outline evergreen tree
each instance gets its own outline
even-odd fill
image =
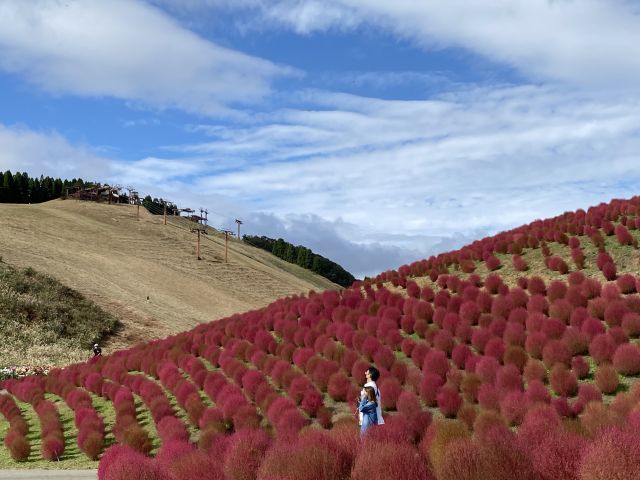
[[[54,196],[53,198],[60,198],[63,194],[63,184],[60,178],[57,178],[54,182],[53,186]]]
[[[272,250],[272,254],[280,258],[283,258],[285,253],[285,249],[286,247],[285,242],[282,238],[278,238],[274,244]]]
[[[16,195],[14,184],[13,176],[11,171],[7,170],[3,176],[3,183],[2,185],[4,193],[4,201],[8,203],[14,203]]]
[[[294,263],[297,257],[297,254],[296,249],[292,244],[287,242],[286,245],[284,254],[283,259],[288,262],[293,263]]]

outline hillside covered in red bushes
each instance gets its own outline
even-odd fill
[[[350,288],[281,299],[264,308],[218,320],[164,340],[154,341],[89,362],[51,371],[48,375],[1,382],[8,395],[0,395],[0,412],[6,420],[4,443],[15,462],[28,462],[36,456],[64,462],[71,444],[89,458],[100,459],[99,479],[357,479],[513,479],[581,479],[640,478],[640,387],[636,381],[640,368],[640,254],[640,196],[542,220],[473,243],[461,249],[425,259],[353,284]],[[361,441],[353,406],[364,381],[364,370],[373,363],[379,370],[385,425],[373,427]],[[64,428],[59,411],[62,406],[73,411],[75,428]],[[101,415],[94,405],[109,403],[112,415]]]

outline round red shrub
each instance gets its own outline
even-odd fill
[[[21,462],[28,459],[31,449],[30,443],[28,438],[11,429],[10,429],[5,438],[4,442],[9,451],[11,458],[15,461]]]
[[[625,314],[629,312],[629,310],[626,304],[623,300],[612,300],[606,307],[604,311],[604,320],[610,327],[619,326],[622,324],[622,320]]]
[[[596,335],[591,341],[589,347],[589,353],[598,364],[611,361],[613,355],[617,347],[616,343],[611,336],[605,333],[601,333]]]
[[[525,398],[528,409],[529,408],[538,403],[543,403],[548,404],[551,399],[549,392],[543,383],[539,380],[535,379],[530,381],[527,386],[527,389],[525,393]]]
[[[442,414],[446,417],[454,417],[462,404],[462,399],[457,389],[450,385],[446,385],[439,389],[437,396],[437,405]]]
[[[528,354],[532,357],[538,359],[542,358],[543,350],[547,342],[547,336],[542,332],[538,331],[534,331],[528,335],[525,342],[525,349]]]
[[[528,383],[534,380],[538,380],[543,382],[546,378],[546,370],[544,365],[541,361],[531,358],[530,358],[525,365],[523,373],[523,377],[527,383]]]
[[[432,344],[434,348],[439,350],[449,355],[455,344],[452,335],[449,331],[445,330],[441,330],[436,333],[433,339]]]
[[[444,386],[444,379],[439,375],[427,372],[422,379],[420,385],[420,396],[427,406],[431,406],[432,407],[436,405],[438,391],[443,384]]]
[[[527,289],[531,295],[540,295],[545,296],[547,289],[546,285],[544,281],[541,277],[537,276],[533,276],[528,279]]]
[[[526,335],[524,325],[519,323],[510,322],[507,323],[505,330],[503,334],[503,339],[506,345],[512,346],[524,346]]]
[[[505,365],[498,370],[495,384],[499,391],[506,392],[513,390],[522,390],[522,378],[519,369],[512,365]]]
[[[527,404],[525,401],[525,397],[524,393],[518,390],[511,390],[502,397],[500,404],[500,412],[504,419],[511,425],[519,425],[522,421],[527,410]]]
[[[637,338],[640,334],[640,315],[635,312],[629,312],[624,314],[621,325],[625,333],[630,337]]]
[[[605,429],[586,450],[580,463],[579,472],[580,480],[623,479],[631,479],[640,478],[640,452],[637,447],[640,437],[636,431],[629,431],[618,428]]]
[[[364,438],[365,443],[362,448],[366,449],[372,443],[396,443],[394,444],[407,443],[414,444],[417,439],[414,429],[409,420],[405,416],[399,415],[387,417],[383,428],[373,428],[369,430]]]
[[[516,367],[518,371],[522,371],[527,362],[529,357],[523,348],[519,346],[508,346],[503,356],[503,361],[504,365],[512,365]]]
[[[564,334],[562,338],[563,343],[567,346],[572,356],[583,354],[586,354],[588,351],[589,340],[586,334],[582,333],[578,328],[571,326],[566,329]]]
[[[565,332],[566,328],[566,324],[562,321],[557,318],[548,318],[543,324],[541,331],[550,339],[560,339]]]
[[[620,374],[627,375],[637,375],[640,371],[640,349],[635,345],[625,343],[618,346],[613,357],[613,366]]]
[[[261,463],[271,443],[270,437],[262,430],[249,429],[236,432],[232,437],[224,459],[223,470],[226,478],[230,480],[252,480],[256,478],[256,474]]]
[[[478,390],[478,402],[481,407],[486,410],[499,410],[499,404],[501,396],[497,389],[491,384],[482,383]]]
[[[617,390],[619,383],[619,378],[618,373],[612,365],[607,363],[603,363],[597,367],[594,377],[596,385],[602,393],[609,394],[613,393]]]
[[[550,303],[560,299],[564,298],[567,291],[567,284],[559,280],[555,280],[550,282],[549,286],[547,288],[547,297]]]
[[[549,379],[551,387],[556,394],[562,396],[573,396],[577,391],[578,386],[577,379],[574,373],[563,364],[557,362],[551,370]]]
[[[526,260],[519,255],[513,255],[512,259],[512,263],[513,267],[516,271],[523,272],[529,269]]]
[[[494,384],[495,382],[497,373],[500,368],[500,365],[498,361],[495,357],[488,356],[481,358],[476,366],[475,372],[483,383]]]
[[[502,339],[498,337],[494,337],[489,340],[485,346],[484,353],[486,356],[490,356],[496,358],[497,360],[501,360],[505,352],[505,347],[504,343]]]
[[[572,355],[567,346],[560,340],[551,340],[546,343],[543,349],[542,355],[544,363],[550,369],[555,363],[561,363],[567,366],[570,365]]]
[[[571,367],[573,371],[578,379],[582,379],[586,378],[589,374],[590,370],[589,364],[585,361],[583,356],[577,356],[571,359]]]
[[[396,444],[385,442],[370,442],[366,448],[361,449],[355,461],[351,475],[351,480],[369,480],[373,478],[414,479],[429,479],[430,476],[425,462],[414,447],[406,443]]]
[[[626,294],[636,293],[636,279],[632,274],[627,273],[622,275],[617,278],[616,283],[621,293]]]
[[[601,402],[602,400],[602,395],[599,389],[595,385],[589,384],[580,384],[578,391],[578,399],[585,405],[592,401]]]
[[[319,408],[323,406],[323,402],[322,395],[314,388],[310,388],[305,391],[302,398],[301,407],[307,414],[312,416],[315,415]]]
[[[445,353],[441,351],[437,350],[430,350],[427,354],[424,360],[423,367],[422,369],[425,374],[428,373],[434,374],[444,378],[450,367],[448,359]]]
[[[161,466],[149,458],[124,445],[117,444],[109,448],[105,453],[101,459],[98,468],[98,480],[145,480],[149,479],[158,480],[174,480],[171,476],[160,467]],[[210,471],[211,478],[217,478],[212,476]]]
[[[475,328],[472,335],[471,340],[472,346],[477,350],[482,353],[483,352],[487,342],[489,341],[492,336],[490,331],[486,328],[482,327],[483,328]]]
[[[383,410],[395,410],[398,398],[402,392],[402,388],[398,379],[386,376],[380,379],[378,383],[382,405]]]
[[[588,317],[582,324],[581,331],[586,335],[588,340],[591,341],[595,337],[600,334],[604,334],[606,331],[606,329],[601,321],[595,318]]]
[[[602,269],[601,269],[604,276],[607,280],[612,281],[616,279],[617,277],[617,270],[615,264],[611,262],[608,262],[603,265]]]
[[[411,353],[411,358],[414,364],[418,367],[422,367],[424,363],[425,358],[430,351],[430,347],[424,342],[418,342],[413,346]]]
[[[487,268],[489,271],[493,271],[497,270],[501,267],[501,263],[499,259],[493,255],[489,255],[485,260],[485,264]]]
[[[486,291],[491,294],[497,294],[499,288],[503,283],[502,278],[497,274],[489,274],[485,279],[484,286]]]
[[[59,460],[64,452],[65,447],[64,440],[54,435],[44,437],[42,440],[41,447],[41,453],[43,458],[51,461],[55,460]]]

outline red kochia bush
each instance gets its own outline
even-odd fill
[[[526,261],[519,255],[513,255],[512,260],[512,264],[515,270],[518,271],[523,272],[527,270],[528,269],[528,265]]]
[[[620,276],[617,278],[616,283],[621,293],[625,294],[636,293],[636,280],[634,276],[628,273]]]
[[[176,417],[172,416],[166,416],[159,421],[157,425],[157,431],[163,443],[164,443],[170,440],[179,440],[185,442],[189,442],[189,434],[186,427],[182,421]]]
[[[427,354],[424,360],[423,368],[423,372],[428,373],[434,374],[444,378],[449,369],[449,362],[447,357],[445,353],[441,351],[437,350],[430,350]]]
[[[379,382],[380,393],[382,402],[382,408],[385,409],[396,410],[396,403],[402,391],[402,388],[399,380],[393,377],[383,377]]]
[[[527,410],[527,404],[525,401],[525,395],[523,392],[516,390],[512,390],[505,394],[505,395],[500,402],[500,412],[504,419],[511,425],[516,425],[520,424]]]
[[[619,326],[621,325],[624,315],[629,312],[629,310],[626,304],[623,300],[612,300],[606,307],[604,311],[604,320],[610,327]]]
[[[613,427],[602,432],[586,450],[580,463],[579,473],[581,480],[624,479],[633,479],[640,478],[640,451],[638,447],[640,436],[636,431],[629,431]]]
[[[462,399],[457,390],[453,387],[449,385],[444,385],[439,391],[437,395],[437,400],[438,408],[445,417],[454,417],[457,413],[462,403]]]
[[[561,396],[570,396],[575,394],[578,386],[575,374],[570,370],[568,370],[564,364],[558,363],[551,368],[550,379],[550,383],[555,393]]]
[[[175,480],[156,463],[149,458],[123,445],[118,444],[111,447],[106,451],[101,460],[98,467],[98,480]],[[211,476],[208,478],[217,478]]]
[[[611,364],[601,364],[597,369],[595,373],[595,381],[597,385],[601,392],[608,394],[615,392],[618,386],[619,382],[618,372],[614,368]]]
[[[478,362],[476,366],[475,372],[483,383],[487,383],[491,384],[495,383],[496,376],[499,369],[500,365],[496,358],[492,357],[482,357]]]
[[[347,394],[348,390],[352,383],[350,379],[342,372],[335,372],[329,379],[327,390],[327,392],[332,399],[336,401],[347,401]]]
[[[640,315],[635,312],[627,312],[622,318],[622,327],[626,334],[630,337],[637,337],[640,333]]]
[[[575,374],[578,379],[582,379],[588,376],[590,369],[589,364],[583,359],[585,358],[581,356],[577,356],[572,358],[571,367]]]
[[[570,363],[572,356],[567,346],[561,340],[551,340],[544,346],[542,354],[543,360],[548,369],[557,363],[561,363],[568,366]]]
[[[490,255],[485,259],[485,263],[488,270],[490,271],[494,271],[500,268],[501,267],[501,263],[499,259],[493,255]]]
[[[407,418],[403,416],[398,415],[387,417],[383,428],[373,428],[367,431],[365,438],[365,443],[362,448],[366,449],[371,443],[415,443],[416,438],[413,426]]]
[[[425,403],[429,406],[435,406],[436,404],[438,391],[440,387],[444,384],[444,380],[441,376],[431,373],[426,372],[420,384],[420,396]]]
[[[267,451],[256,477],[247,477],[262,480],[281,479],[324,480],[343,479],[348,477],[350,465],[349,457],[345,450],[330,438],[326,441],[304,441],[304,437],[300,436],[294,443],[279,443]]]
[[[414,447],[406,443],[398,444],[375,442],[370,442],[366,448],[361,449],[355,461],[351,476],[351,480],[370,480],[374,478],[387,479],[424,479],[428,480],[430,476],[425,462]]]
[[[611,281],[616,279],[617,275],[617,271],[616,267],[614,263],[605,263],[601,269],[603,274],[607,280]]]
[[[225,456],[223,469],[226,478],[230,480],[246,480],[255,479],[259,467],[271,443],[271,439],[264,431],[260,430],[251,429],[249,430],[240,430],[234,434]]]
[[[591,341],[589,347],[589,353],[598,364],[605,362],[611,361],[613,355],[616,349],[616,344],[612,337],[609,334],[603,333],[595,336]]]
[[[13,429],[10,429],[5,437],[4,442],[13,460],[18,461],[25,461],[29,456],[31,449],[29,440],[23,435]]]
[[[624,343],[617,348],[613,357],[613,366],[618,372],[624,375],[635,375],[640,373],[640,351],[636,345]]]

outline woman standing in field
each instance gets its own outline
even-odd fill
[[[358,409],[362,415],[361,436],[363,436],[370,427],[378,424],[376,393],[373,387],[369,386],[365,386],[361,392],[361,397]]]

